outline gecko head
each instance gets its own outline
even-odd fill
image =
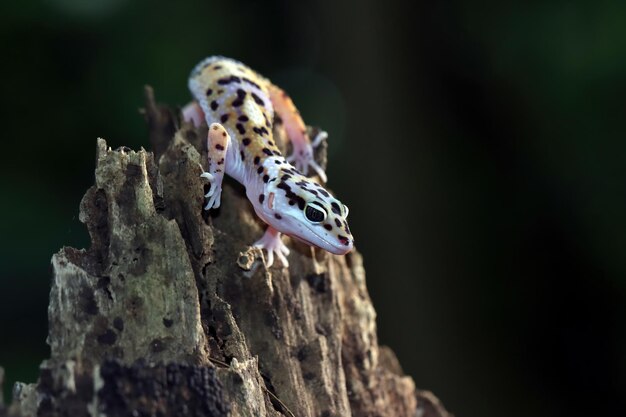
[[[319,247],[334,254],[342,255],[352,250],[354,241],[347,222],[348,208],[316,182],[302,175],[293,168],[286,168],[281,171],[275,180],[265,185],[265,193],[267,197],[261,207],[256,208],[257,213],[269,224],[279,231],[305,243]]]

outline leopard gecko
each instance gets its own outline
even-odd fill
[[[325,184],[326,178],[324,171],[313,159],[313,150],[327,135],[322,131],[311,141],[308,136],[304,122],[289,96],[277,86],[240,62],[220,56],[213,56],[203,60],[191,71],[188,85],[195,100],[183,108],[183,118],[199,126],[204,119],[208,126],[208,171],[202,174],[210,183],[205,209],[218,208],[220,204],[223,177],[226,173],[245,186],[246,194],[256,213],[268,226],[264,234],[254,245],[268,251],[267,264],[271,267],[275,256],[287,267],[289,250],[281,239],[281,233],[335,254],[347,254],[353,247],[353,238],[347,223],[348,207],[335,198],[319,183],[306,175],[310,167]],[[281,118],[294,153],[285,159],[273,140],[274,112]]]

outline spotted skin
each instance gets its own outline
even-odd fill
[[[267,265],[271,265],[275,255],[287,267],[289,251],[281,239],[281,233],[336,254],[345,254],[353,248],[353,240],[347,221],[348,208],[328,192],[316,179],[307,177],[302,171],[310,166],[325,183],[325,175],[312,158],[312,146],[320,140],[320,134],[311,142],[306,134],[306,128],[294,104],[285,92],[240,62],[225,57],[210,57],[199,63],[190,74],[189,84],[194,100],[182,110],[184,118],[198,126],[204,120],[209,127],[208,144],[209,170],[201,175],[211,182],[206,209],[219,207],[222,180],[224,172],[245,186],[247,195],[257,214],[268,226],[265,235],[254,245],[268,250]],[[276,113],[280,117],[295,153],[288,158],[283,157],[273,138],[273,124]]]

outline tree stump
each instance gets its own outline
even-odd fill
[[[97,140],[95,183],[86,193],[80,205],[80,219],[87,227],[92,240],[89,250],[65,247],[52,257],[53,280],[50,294],[48,342],[52,356],[42,364],[37,384],[15,384],[13,403],[7,410],[0,399],[0,415],[23,416],[240,416],[261,417],[402,416],[450,416],[431,393],[416,390],[412,379],[404,375],[392,350],[378,346],[374,310],[367,292],[361,255],[356,251],[344,256],[335,256],[285,238],[291,250],[289,270],[278,263],[268,269],[263,252],[248,245],[262,235],[264,226],[256,217],[241,185],[226,180],[220,210],[209,213],[202,210],[204,189],[200,164],[206,160],[206,126],[196,128],[180,121],[180,113],[155,103],[152,90],[147,86],[145,114],[154,153],[122,147],[112,151],[103,139]],[[279,119],[275,124],[276,143],[286,143]],[[319,163],[325,164],[325,143],[316,154]]]

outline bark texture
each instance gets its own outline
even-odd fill
[[[87,251],[65,247],[52,257],[53,276],[49,308],[49,336],[52,357],[42,364],[38,383],[15,386],[13,405],[5,411],[0,397],[0,414],[56,416],[64,415],[79,416],[278,416],[319,417],[344,416],[450,416],[431,393],[416,390],[412,378],[404,376],[392,350],[377,345],[375,311],[368,296],[361,256],[357,251],[341,258],[286,239],[291,250],[289,270],[277,263],[268,269],[262,252],[248,246],[263,233],[264,225],[257,219],[240,185],[226,180],[220,210],[210,213],[202,211],[204,188],[200,163],[206,159],[206,126],[196,128],[180,122],[175,111],[155,103],[151,88],[147,88],[144,115],[148,123],[153,153],[122,148],[112,150],[102,138],[97,141],[95,185],[88,190],[80,204],[80,219],[88,229],[93,243]],[[274,129],[278,144],[285,135],[279,120]],[[318,151],[318,161],[325,163],[325,144]]]

